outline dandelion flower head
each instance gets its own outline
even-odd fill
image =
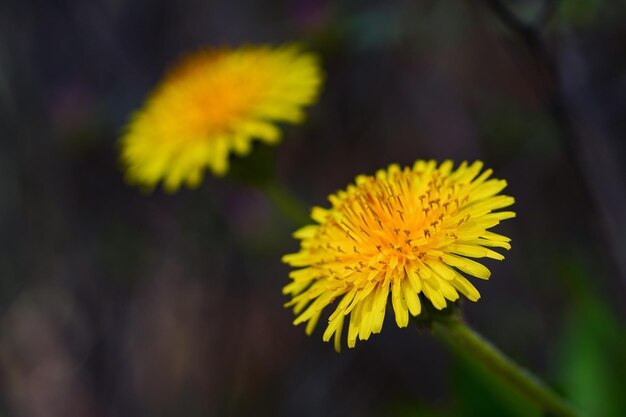
[[[236,49],[204,50],[188,56],[174,67],[149,97],[143,107],[134,114],[121,141],[121,155],[129,181],[150,188],[162,180],[167,191],[175,191],[183,182],[192,188],[200,183],[206,168],[219,177],[228,171],[228,159],[231,152],[241,155],[248,154],[254,139],[270,144],[276,144],[281,137],[276,122],[297,123],[303,120],[303,107],[315,101],[321,82],[321,71],[316,56],[290,45],[274,48],[267,46],[246,46]]]
[[[386,170],[380,170],[373,176],[357,176],[355,183],[329,197],[331,208],[314,207],[311,216],[316,224],[303,227],[293,234],[301,243],[300,252],[283,256],[283,261],[298,269],[290,273],[291,282],[282,290],[293,298],[286,305],[292,307],[297,316],[293,324],[307,323],[306,333],[312,333],[325,307],[335,304],[322,339],[328,342],[334,334],[335,349],[339,351],[344,320],[348,320],[347,345],[354,348],[357,338],[365,340],[382,329],[388,300],[390,298],[397,325],[402,328],[408,325],[409,315],[416,316],[421,313],[421,303],[427,300],[439,311],[458,299],[460,293],[473,302],[480,298],[479,292],[464,275],[487,280],[491,273],[484,265],[470,258],[488,258],[503,260],[503,255],[489,248],[510,249],[510,239],[487,230],[516,215],[510,211],[495,211],[514,204],[514,198],[498,194],[508,185],[505,180],[491,179],[492,169],[482,171],[483,163],[477,161],[469,165],[464,162],[454,170],[451,160],[438,165],[435,161],[418,160],[412,167],[401,168],[393,164]]]

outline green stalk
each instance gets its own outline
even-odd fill
[[[567,417],[582,417],[569,404],[552,390],[542,381],[534,375],[514,362],[498,349],[465,324],[460,318],[454,316],[447,318],[439,318],[432,321],[432,331],[436,336],[450,346],[466,354],[490,371],[501,380],[507,383],[516,389],[530,401],[540,408],[554,416]]]

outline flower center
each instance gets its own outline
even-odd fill
[[[428,175],[407,169],[390,174],[386,177],[359,177],[356,186],[349,187],[346,192],[341,192],[331,200],[336,211],[334,216],[321,227],[320,233],[328,238],[326,249],[335,249],[335,263],[347,264],[344,269],[350,271],[361,272],[365,269],[370,269],[369,279],[381,280],[398,268],[403,268],[407,263],[420,264],[429,257],[438,257],[437,249],[456,241],[456,229],[470,218],[466,217],[461,218],[457,215],[459,207],[467,198],[464,188],[437,172]],[[345,274],[330,267],[329,273],[338,278],[348,278]]]
[[[244,58],[238,57],[201,55],[185,63],[171,75],[172,81],[167,92],[172,99],[170,117],[176,117],[177,136],[186,140],[202,140],[220,133],[226,134],[234,122],[250,115],[271,83],[272,74],[265,69],[263,55],[257,55]]]

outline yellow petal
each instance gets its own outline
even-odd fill
[[[399,280],[394,280],[392,290],[392,305],[394,310],[396,322],[399,328],[407,327],[409,318],[407,306],[404,298]]]
[[[427,262],[427,266],[431,268],[437,275],[446,280],[452,280],[455,275],[454,271],[442,262],[435,260]],[[445,248],[448,249],[449,246]]]
[[[480,298],[480,294],[476,288],[464,277],[460,274],[458,274],[452,282],[455,287],[471,301],[476,301]]]
[[[405,279],[402,284],[402,287],[407,306],[411,315],[416,316],[420,314],[421,310],[421,306],[418,295],[413,289],[409,281]]]
[[[353,348],[356,344],[356,339],[360,328],[361,322],[361,314],[363,306],[363,303],[358,303],[355,309],[351,312],[349,325],[348,332],[348,338],[347,343],[350,348]]]
[[[477,262],[460,256],[449,254],[443,254],[443,261],[449,265],[453,266],[462,271],[470,275],[483,279],[489,279],[491,274],[489,270],[483,265]]]
[[[429,283],[424,283],[423,287],[423,291],[424,295],[428,298],[436,309],[441,310],[447,306],[445,299],[442,294],[439,290],[433,289]]]
[[[451,244],[446,247],[446,251],[454,254],[476,258],[481,258],[486,257],[498,260],[503,260],[504,256],[496,252],[486,248],[477,245],[457,244]],[[450,279],[454,278],[452,276]]]

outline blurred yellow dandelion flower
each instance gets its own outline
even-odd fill
[[[515,213],[510,211],[493,212],[515,203],[511,196],[498,195],[507,185],[506,180],[490,179],[493,170],[482,171],[483,165],[479,160],[469,165],[464,161],[455,171],[450,160],[438,166],[435,161],[417,160],[412,168],[392,165],[386,170],[379,170],[375,176],[358,176],[355,183],[329,197],[332,208],[313,207],[311,217],[318,224],[305,226],[294,233],[294,237],[301,240],[300,252],[283,256],[283,261],[298,269],[290,273],[291,282],[282,290],[293,298],[286,306],[292,306],[297,316],[293,324],[307,323],[306,332],[311,335],[325,307],[338,300],[322,338],[328,342],[334,334],[335,349],[339,351],[344,320],[349,314],[347,342],[349,347],[354,347],[357,339],[365,340],[382,329],[389,294],[398,327],[408,326],[409,314],[416,316],[421,312],[420,294],[440,310],[446,307],[448,301],[457,301],[459,292],[472,301],[477,301],[481,295],[462,273],[487,280],[491,273],[484,265],[469,258],[490,258],[500,260],[504,257],[489,247],[510,249],[510,238],[488,231],[502,220],[515,217]]]
[[[311,104],[317,96],[322,76],[317,57],[311,53],[305,53],[293,46],[272,47],[266,46],[245,46],[237,49],[207,50],[188,56],[171,71],[149,97],[142,109],[134,114],[121,141],[121,157],[126,168],[127,180],[143,186],[152,187],[162,180],[167,191],[175,191],[183,182],[192,188],[200,183],[205,169],[210,169],[216,176],[224,175],[228,169],[228,159],[231,151],[243,156],[250,151],[252,140],[256,139],[269,144],[276,144],[280,138],[280,131],[275,122],[297,123],[303,120],[302,107]]]

